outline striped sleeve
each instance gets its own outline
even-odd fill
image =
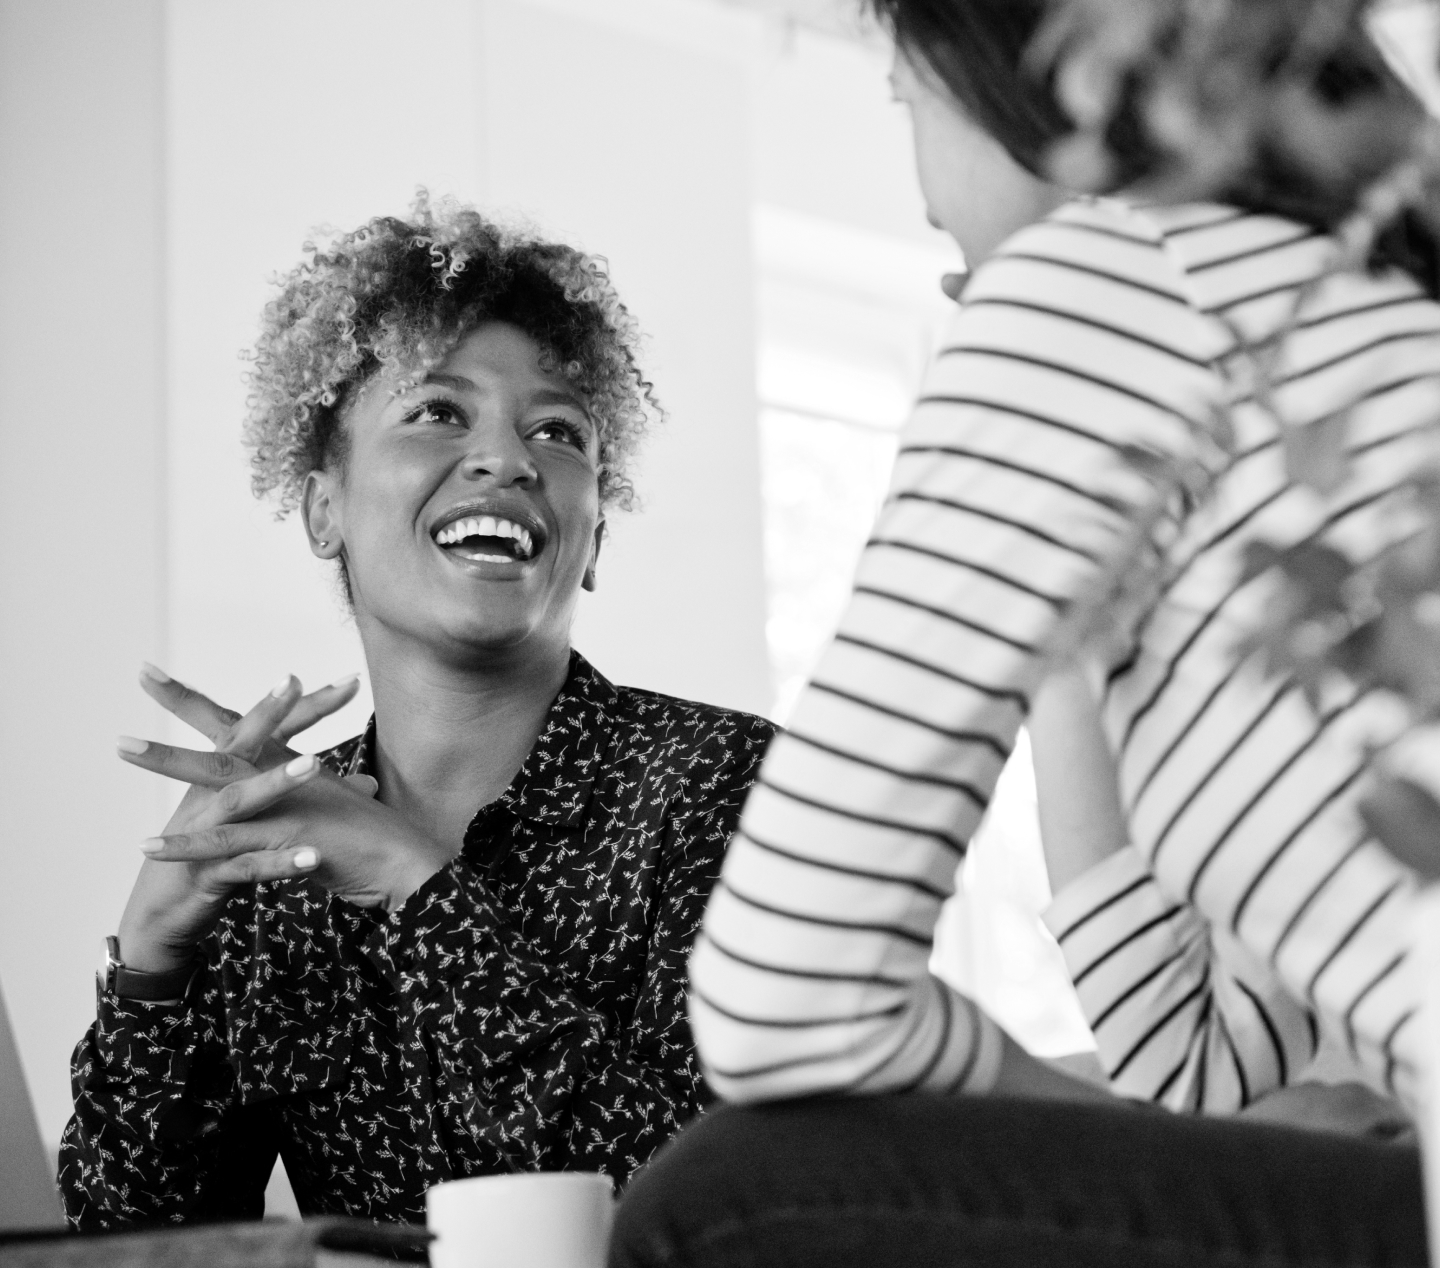
[[[1313,1015],[1282,986],[1273,972],[1232,935],[1207,923],[1193,906],[1167,898],[1138,850],[1127,846],[1079,877],[1057,895],[1043,917],[1062,950],[1084,1012],[1096,1039],[1100,1059],[1117,1092],[1185,1111],[1225,1112],[1238,1110],[1303,1070],[1313,1055],[1318,1034]]]
[[[1122,552],[1129,521],[1122,511],[1145,492],[1123,456],[1127,444],[1176,453],[1189,442],[1188,418],[1215,390],[1202,324],[1179,292],[1162,249],[1123,217],[1077,206],[1065,222],[1047,222],[1019,235],[975,276],[902,438],[891,493],[861,560],[851,603],[785,734],[776,739],[745,811],[692,959],[692,1027],[711,1082],[727,1099],[761,1099],[826,1091],[985,1090],[999,1069],[1000,1038],[994,1023],[927,971],[934,926],[960,860],[1008,755],[1049,642],[1068,606],[1092,589]]]

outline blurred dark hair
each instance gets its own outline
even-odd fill
[[[1052,144],[1074,130],[1074,125],[1054,95],[1049,77],[1037,75],[1025,57],[1050,8],[1046,0],[865,0],[908,58],[933,71],[970,117],[1006,149],[1020,165],[1039,177],[1046,178],[1046,154]],[[1128,181],[1143,170],[1148,154],[1138,133],[1122,127],[1110,145]]]
[[[1047,178],[1046,151],[1075,128],[1053,92],[1053,75],[1038,72],[1026,56],[1050,9],[1048,0],[864,0],[908,57],[932,70],[962,108],[1025,169]],[[1229,186],[1208,196],[1257,212],[1280,215],[1330,230],[1353,208],[1362,189],[1399,156],[1404,138],[1397,138],[1394,153],[1379,146],[1367,164],[1342,177],[1314,174],[1288,156],[1278,144],[1262,143],[1253,163]],[[1314,67],[1311,91],[1330,106],[1338,108],[1367,95],[1382,94],[1413,104],[1416,120],[1424,110],[1391,70],[1357,18],[1345,38]],[[1170,157],[1149,140],[1139,111],[1145,84],[1131,82],[1103,137],[1114,167],[1109,189],[1120,190],[1145,177],[1161,174]],[[1432,295],[1440,294],[1440,243],[1417,215],[1408,212],[1381,236],[1372,262],[1397,265],[1412,273]],[[1270,42],[1243,51],[1263,73],[1284,73],[1289,45],[1283,23],[1272,26]],[[1302,22],[1306,5],[1289,4],[1289,13]],[[1243,0],[1258,11],[1268,8],[1266,0]]]
[[[1043,177],[1045,153],[1051,144],[1074,128],[1046,84],[1028,71],[1023,58],[1047,12],[1047,0],[869,0],[869,5],[908,57],[932,69],[970,117],[1029,171]]]

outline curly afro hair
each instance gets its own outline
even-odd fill
[[[635,498],[628,465],[649,422],[663,415],[637,362],[638,328],[613,288],[603,259],[494,224],[471,208],[446,199],[434,205],[421,189],[406,220],[381,216],[320,246],[307,241],[302,262],[278,280],[279,292],[266,306],[253,354],[244,438],[251,455],[253,491],[275,499],[280,517],[297,507],[307,473],[345,458],[346,438],[340,415],[362,386],[378,373],[391,377],[397,389],[417,381],[478,325],[492,320],[510,323],[538,343],[545,368],[560,372],[585,394],[599,431],[599,489],[602,508],[630,509]]]

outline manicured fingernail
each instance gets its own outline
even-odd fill
[[[360,675],[357,673],[353,673],[337,680],[330,685],[330,689],[334,690],[339,689],[345,689],[358,682]]]
[[[140,844],[141,851],[147,855],[153,855],[163,850],[166,844],[164,838],[158,837],[143,840]]]
[[[289,762],[284,769],[286,775],[296,778],[309,774],[318,766],[318,759],[313,755],[306,754],[298,757]]]
[[[272,689],[270,695],[275,698],[282,697],[290,688],[292,681],[292,675],[288,674]]]
[[[149,662],[142,662],[141,671],[142,676],[160,684],[168,684],[173,680],[165,672]]]
[[[131,755],[138,755],[144,753],[149,746],[147,741],[126,735],[122,735],[117,738],[116,743],[117,750],[121,753]]]
[[[296,868],[300,870],[306,870],[314,868],[318,863],[318,855],[315,850],[307,848],[299,850],[294,856],[293,861]]]

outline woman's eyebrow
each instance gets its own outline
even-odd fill
[[[536,391],[531,399],[535,404],[568,405],[575,407],[588,415],[589,411],[588,405],[583,398],[574,393],[556,388],[543,388]]]
[[[471,380],[463,376],[439,372],[433,372],[427,374],[421,381],[421,386],[432,385],[448,387],[454,390],[465,391],[477,391],[476,384]]]

